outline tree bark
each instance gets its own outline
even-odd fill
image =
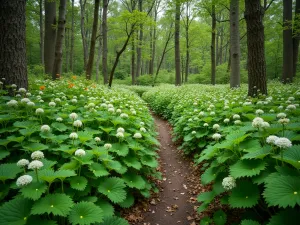
[[[107,61],[108,50],[107,41],[107,20],[108,2],[110,1],[106,0],[103,0],[103,6],[102,23],[102,32],[103,44],[102,61],[102,72],[104,80],[104,84],[107,84],[108,82],[108,78]]]
[[[211,15],[212,19],[212,27],[211,44],[211,84],[214,85],[216,84],[216,53],[215,55],[216,49],[216,20],[215,5],[214,0],[213,0],[212,5],[212,11]]]
[[[87,64],[88,52],[88,48],[86,36],[85,23],[84,19],[85,11],[86,0],[80,0],[80,13],[81,17],[80,24],[82,40],[83,48],[83,53],[84,69],[86,69]]]
[[[150,50],[151,58],[149,62],[149,74],[152,75],[153,75],[154,71],[154,65],[156,49],[156,32],[157,30],[156,25],[157,19],[158,9],[160,2],[161,1],[157,1],[157,3],[154,10],[154,19],[155,25],[153,27],[153,32],[150,33],[151,37],[150,40]]]
[[[44,53],[45,73],[48,74],[52,74],[53,67],[55,54],[56,33],[56,29],[55,29],[57,21],[56,18],[56,1],[53,1],[45,0],[44,5],[45,3],[45,25],[44,46]]]
[[[86,72],[86,79],[89,80],[91,79],[93,64],[94,60],[94,56],[96,40],[96,36],[98,27],[99,13],[100,0],[95,0],[94,13],[93,25],[92,32],[90,48],[90,53],[87,65]]]
[[[139,35],[139,39],[137,49],[137,61],[136,74],[136,78],[138,78],[139,77],[141,73],[142,57],[142,53],[143,37],[143,25],[141,22],[140,26]],[[143,9],[142,0],[138,0],[138,7],[140,12],[143,12]]]
[[[40,0],[39,2],[40,18],[39,24],[40,30],[40,54],[41,64],[44,65],[44,33],[43,16],[43,0]]]
[[[59,15],[57,32],[55,50],[55,57],[52,74],[52,79],[54,80],[59,77],[60,77],[62,69],[62,59],[63,53],[62,55],[63,46],[63,42],[65,29],[65,25],[66,21],[65,22],[66,14],[66,1],[68,0],[60,0],[59,11]]]
[[[239,19],[239,0],[231,0],[230,5],[230,45],[231,63],[230,84],[230,88],[235,88],[240,87],[240,50]]]
[[[291,83],[293,80],[293,59],[293,50],[292,29],[292,0],[284,0],[283,3],[283,65],[282,82],[285,83]]]
[[[69,48],[70,46],[69,45],[70,29],[69,29],[65,27],[65,70],[64,70],[66,74],[68,72],[69,68],[69,53],[70,55],[69,51],[70,53]]]
[[[264,10],[261,5],[260,0],[245,0],[245,16],[247,27],[247,37],[248,59],[248,95],[254,97],[259,93],[267,95],[266,69],[265,55],[264,48],[264,28],[263,24]]]
[[[99,70],[101,57],[102,47],[102,36],[100,35],[99,39],[98,54],[96,64],[96,82],[100,81],[99,80]],[[102,12],[101,14],[102,10],[100,5],[99,16],[100,20],[99,23],[99,30],[101,35],[103,31],[102,30],[102,22],[101,24]]]
[[[180,65],[181,67],[180,58],[180,4],[180,0],[176,0],[175,18],[175,65],[176,77],[175,84],[176,86],[180,86],[181,84],[181,70]]]
[[[131,42],[131,71],[132,81],[132,85],[135,85],[136,84],[135,73],[135,65],[136,67],[135,62],[135,35],[133,35]]]
[[[299,48],[300,30],[299,32],[300,24],[300,0],[296,0],[295,15],[294,22],[295,20],[294,25],[296,28],[293,35],[293,77],[297,76],[296,75],[297,69],[297,65],[299,52]]]
[[[186,54],[185,71],[185,82],[189,81],[188,80],[189,70],[190,57],[189,46],[190,48],[189,43],[189,30],[190,22],[189,5],[189,1],[186,1],[186,22],[185,26],[186,38]]]
[[[16,84],[18,88],[23,88],[28,89],[27,69],[26,54],[26,21],[25,16],[26,12],[25,10],[26,0],[2,0],[0,6],[0,49],[0,78],[6,78],[0,81],[4,83],[1,86],[5,88],[5,84],[6,85]]]
[[[70,67],[70,71],[73,72],[73,68],[74,54],[74,39],[75,41],[74,34],[74,0],[72,0],[72,20],[71,24],[72,22],[71,27],[71,42],[70,57],[70,63],[69,61]]]

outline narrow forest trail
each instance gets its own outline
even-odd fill
[[[190,162],[184,159],[177,149],[176,145],[172,142],[171,131],[171,127],[168,122],[154,115],[155,122],[159,136],[159,140],[161,144],[159,153],[163,175],[162,188],[157,199],[152,199],[150,209],[145,215],[145,218],[141,225],[173,225],[177,224],[184,225],[191,225],[196,224],[193,220],[192,214],[194,213],[194,206],[190,200],[190,196],[188,192],[188,177],[192,172],[189,166]]]

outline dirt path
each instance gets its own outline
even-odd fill
[[[189,202],[190,198],[188,191],[188,177],[191,172],[189,168],[189,162],[185,161],[182,156],[178,151],[172,140],[170,132],[171,128],[167,122],[156,116],[154,116],[156,126],[159,133],[159,140],[161,144],[160,151],[159,153],[161,158],[163,175],[162,189],[158,198],[154,198],[151,202],[150,210],[145,215],[145,221],[140,225],[173,225],[177,224],[184,225],[189,225],[194,224],[191,216],[193,213],[193,204]]]

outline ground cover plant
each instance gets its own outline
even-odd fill
[[[0,99],[0,121],[1,125],[0,156],[0,178],[1,182],[0,199],[0,224],[6,225],[37,224],[109,224],[127,225],[127,221],[119,217],[119,209],[131,207],[139,196],[149,197],[151,191],[157,191],[150,179],[161,176],[156,170],[157,160],[156,146],[158,145],[153,125],[153,120],[144,102],[134,93],[125,89],[118,88],[110,89],[81,80],[74,76],[70,79],[60,79],[56,81],[50,81],[32,80],[30,91],[11,85],[8,89],[13,93],[13,97],[2,95]]]
[[[285,224],[299,224],[297,217],[300,206],[300,180],[299,176],[300,160],[300,112],[299,108],[300,98],[300,90],[297,84],[285,86],[276,82],[269,85],[269,96],[259,95],[253,98],[248,97],[245,87],[231,90],[224,86],[211,87],[200,85],[177,87],[157,88],[145,93],[143,97],[154,111],[169,119],[174,128],[174,140],[180,140],[182,144],[181,148],[187,154],[192,154],[197,164],[202,163],[204,172],[201,178],[202,184],[212,184],[212,191],[202,193],[198,196],[198,200],[201,204],[198,210],[199,214],[209,208],[210,203],[217,200],[224,206],[211,217],[204,217],[199,224],[225,224],[227,220],[226,210],[221,210],[227,207],[241,211],[240,225],[251,225],[266,224],[270,225]]]

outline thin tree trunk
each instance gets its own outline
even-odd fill
[[[83,55],[84,69],[86,69],[88,53],[88,48],[86,36],[85,24],[85,20],[84,20],[86,0],[80,0],[80,13],[81,17],[80,24],[82,40],[83,48]]]
[[[176,79],[175,84],[176,86],[180,86],[181,84],[181,78],[180,74],[181,70],[180,65],[181,67],[180,58],[180,4],[181,6],[180,0],[176,0],[175,18],[175,61]]]
[[[222,25],[221,29],[220,42],[220,46],[219,57],[219,61],[220,65],[223,64],[223,49],[224,35],[224,25]]]
[[[103,45],[102,60],[102,72],[104,80],[104,84],[107,84],[108,82],[108,78],[107,61],[108,50],[107,41],[107,18],[108,4],[108,0],[103,0],[103,5],[102,30]]]
[[[283,32],[283,61],[282,82],[284,83],[291,83],[293,80],[293,59],[293,50],[292,29],[292,0],[284,0],[283,3],[283,27],[284,25]]]
[[[264,10],[261,4],[260,0],[245,0],[245,16],[247,27],[247,37],[248,59],[248,95],[254,97],[259,93],[267,95],[266,69],[265,55],[264,42],[264,28],[263,24]]]
[[[216,31],[216,47],[215,51],[216,57],[216,66],[220,65],[219,64],[219,35],[220,37],[219,27]]]
[[[23,88],[28,89],[27,69],[26,54],[26,17],[25,19],[26,11],[25,12],[26,0],[2,0],[0,6],[0,49],[0,78],[6,78],[0,81],[4,83],[1,86],[5,88],[5,85],[9,85],[16,84],[18,88]],[[9,94],[12,94],[11,90]]]
[[[239,0],[231,0],[230,5],[230,46],[231,52],[230,50],[231,58],[231,64],[230,83],[230,88],[233,88],[240,87],[240,45],[239,24]]]
[[[135,75],[135,42],[134,44],[135,40],[135,36],[133,35],[131,42],[131,71],[132,81],[132,85],[135,85],[136,84]]]
[[[86,79],[90,80],[91,79],[93,64],[94,60],[94,56],[96,41],[96,36],[98,27],[99,13],[100,0],[95,0],[94,13],[93,25],[92,32],[90,48],[90,53],[86,70]]]
[[[98,54],[96,64],[96,80],[98,83],[99,79],[99,70],[101,58],[102,46],[102,36],[100,35],[99,39]],[[102,30],[102,25],[101,21],[100,22],[99,25],[99,30],[101,35],[103,31]],[[99,16],[100,20],[101,20],[102,16],[102,10],[100,5]]]
[[[70,57],[70,63],[69,61],[70,67],[70,71],[74,72],[73,71],[73,67],[74,55],[74,39],[75,41],[74,33],[74,0],[72,0],[72,17],[71,32],[71,42]]]
[[[295,15],[294,22],[295,20],[294,27],[295,25],[297,29],[294,30],[293,39],[293,77],[297,76],[296,75],[297,70],[297,66],[299,50],[299,44],[300,34],[299,30],[300,24],[299,26],[300,18],[300,0],[296,0]]]
[[[56,18],[56,1],[50,1],[46,0],[44,1],[45,7],[45,25],[44,46],[44,53],[45,73],[51,75],[52,74],[54,61],[55,53],[56,33],[56,29],[52,29],[56,26],[57,21]]]
[[[211,84],[214,85],[216,84],[216,53],[215,55],[216,47],[216,21],[215,4],[213,0],[212,5],[212,15],[211,13],[212,21],[212,27],[211,44]]]
[[[40,18],[39,24],[40,30],[40,54],[41,64],[44,65],[44,32],[43,15],[43,0],[40,0],[39,2]]]
[[[189,1],[186,1],[186,24],[185,28],[186,36],[186,54],[185,71],[185,82],[187,82],[188,81],[189,69],[190,54],[189,49],[189,28],[190,24],[189,9]]]
[[[70,37],[69,33],[69,29],[67,28],[65,28],[65,71],[67,74],[69,67],[69,35]]]
[[[137,49],[137,61],[136,78],[138,78],[140,76],[141,72],[142,54],[143,37],[143,25],[141,22],[140,26],[139,35],[139,39]],[[138,3],[139,11],[142,12],[143,10],[142,0],[139,0]]]
[[[61,75],[62,67],[62,59],[63,53],[62,55],[63,47],[63,42],[65,29],[65,25],[66,21],[65,22],[66,14],[66,4],[67,0],[60,0],[59,11],[58,25],[57,32],[56,42],[55,49],[55,57],[52,74],[52,79],[54,80]]]

